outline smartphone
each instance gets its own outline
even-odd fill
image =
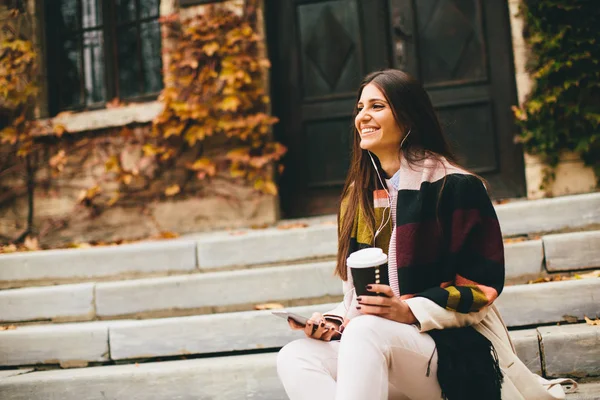
[[[272,311],[272,314],[279,317],[286,319],[290,318],[302,326],[306,326],[307,322],[308,322],[309,318],[296,314],[286,311]]]

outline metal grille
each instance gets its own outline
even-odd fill
[[[103,107],[106,102],[114,98],[131,100],[154,97],[162,88],[161,39],[159,21],[159,0],[54,0],[46,2],[47,51],[48,59],[49,93],[49,111],[53,114],[65,110],[89,109]]]

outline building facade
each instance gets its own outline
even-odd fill
[[[184,232],[274,223],[277,219],[335,213],[349,159],[350,129],[356,89],[364,75],[380,68],[400,68],[417,77],[424,84],[463,164],[489,181],[495,198],[535,197],[592,191],[595,183],[593,172],[570,154],[559,167],[554,187],[548,192],[539,191],[543,164],[534,157],[527,156],[514,139],[517,132],[511,108],[524,100],[533,82],[525,70],[527,53],[516,0],[262,0],[259,24],[266,52],[272,64],[268,81],[272,102],[272,113],[280,119],[272,134],[288,148],[278,197],[251,195],[248,188],[225,186],[239,201],[227,201],[209,196],[160,202],[152,206],[152,224],[126,211],[110,211],[115,214],[61,233],[63,240],[110,236],[123,217],[129,230],[118,234],[130,237],[141,237],[156,229]],[[217,1],[187,0],[28,0],[27,5],[35,20],[35,40],[40,53],[42,89],[37,110],[39,119],[57,117],[50,123],[64,125],[70,134],[87,133],[122,125],[150,123],[162,110],[157,97],[164,85],[162,72],[169,60],[161,34],[160,18],[179,12],[184,17],[206,12],[214,4],[244,13],[245,0]],[[40,198],[38,218],[69,214],[74,202],[73,194],[64,193],[54,198]],[[0,213],[2,219],[19,220],[18,204]],[[111,109],[110,103],[116,98],[130,105]]]

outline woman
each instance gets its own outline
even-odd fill
[[[559,383],[546,381],[531,373],[515,354],[504,324],[493,303],[502,290],[504,283],[504,260],[502,236],[495,212],[481,179],[458,166],[443,133],[429,98],[422,86],[407,74],[397,70],[384,70],[367,75],[358,91],[351,166],[343,192],[339,216],[339,248],[336,273],[343,280],[344,300],[337,308],[323,315],[315,313],[305,328],[289,320],[292,329],[303,329],[307,337],[288,344],[278,354],[278,374],[290,399],[382,400],[387,399],[509,399],[564,399],[564,393]],[[345,259],[354,251],[375,246],[388,251],[387,284],[369,285],[372,296],[356,297]]]

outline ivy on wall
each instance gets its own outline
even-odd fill
[[[44,230],[33,227],[34,193],[35,185],[59,189],[65,184],[79,192],[78,205],[88,210],[91,218],[114,206],[145,207],[156,201],[167,198],[201,195],[206,182],[212,179],[226,179],[233,183],[248,184],[258,192],[273,195],[278,194],[274,178],[282,168],[277,164],[287,149],[273,139],[270,127],[278,121],[269,114],[270,99],[266,91],[266,71],[270,68],[257,27],[258,0],[247,0],[243,12],[237,13],[216,5],[206,7],[203,12],[184,21],[178,13],[162,19],[163,49],[166,65],[164,72],[165,86],[159,98],[165,109],[151,124],[134,124],[98,132],[71,134],[61,124],[55,124],[51,135],[38,136],[41,126],[32,119],[38,89],[36,55],[32,41],[19,33],[23,30],[14,26],[17,17],[30,18],[19,11],[10,10],[10,23],[1,23],[2,30],[0,56],[0,152],[5,155],[0,161],[0,178],[7,176],[6,171],[14,171],[18,162],[22,164],[29,200],[28,228],[17,238],[0,238],[15,242],[31,234],[43,236]],[[0,205],[14,200],[26,192],[15,190],[13,179],[0,194]],[[90,170],[92,174],[74,184],[64,175],[67,170],[77,173]],[[123,106],[117,98],[107,103],[107,108]],[[221,190],[217,195],[225,197],[229,195]],[[50,173],[36,174],[41,168]]]
[[[524,36],[530,52],[527,69],[534,81],[534,86],[527,99],[520,108],[514,108],[515,119],[522,129],[519,140],[530,154],[540,155],[550,167],[545,173],[543,188],[548,186],[554,178],[554,170],[560,159],[561,152],[566,150],[575,152],[580,155],[586,164],[594,168],[600,186],[600,10],[596,1],[548,0],[523,0],[520,11],[525,23]]]

